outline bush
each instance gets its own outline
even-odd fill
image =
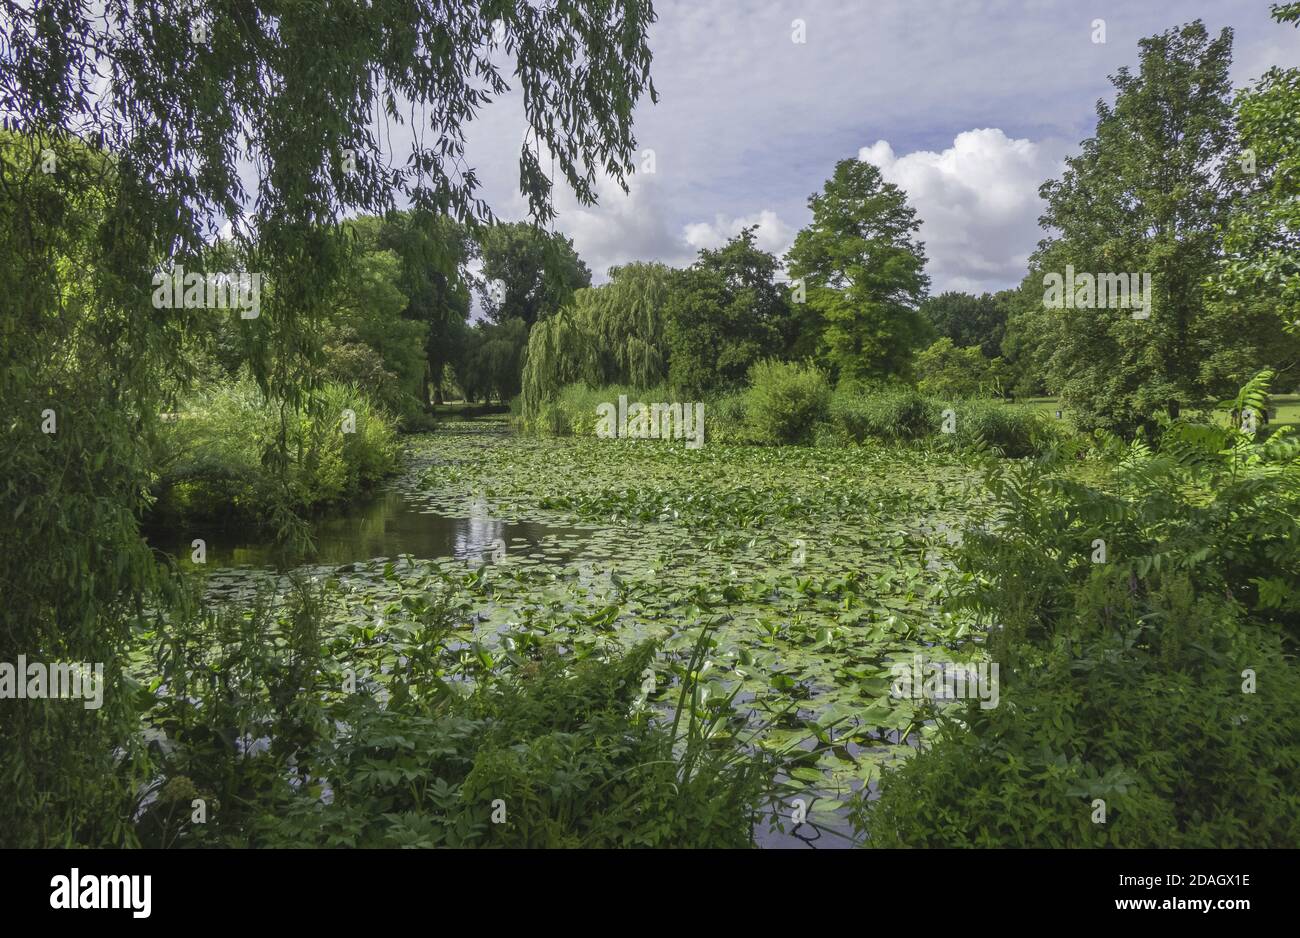
[[[613,385],[593,389],[582,382],[565,386],[554,399],[541,404],[535,417],[524,420],[524,425],[533,431],[556,436],[591,436],[595,434],[598,418],[597,407],[604,402],[617,406],[620,395],[626,396],[629,406],[636,402],[648,403],[672,401],[672,397],[663,386],[647,389],[639,389],[627,386]]]
[[[953,410],[955,432],[952,437],[956,445],[965,448],[991,448],[1001,455],[1010,458],[1020,458],[1039,454],[1050,442],[1062,438],[1064,431],[1041,412],[1031,407],[1008,404],[995,400],[972,399],[932,405],[938,410],[949,408]]]
[[[153,513],[155,520],[216,519],[266,522],[282,510],[308,510],[337,502],[380,480],[395,468],[399,451],[393,421],[352,386],[326,383],[298,413],[265,398],[250,377],[193,396],[162,434],[162,468],[154,487],[158,498]],[[289,463],[279,472],[273,459],[283,422],[289,450]],[[342,432],[345,410],[355,414],[355,431]]]
[[[1300,673],[1292,650],[1300,631],[1300,447],[1290,438],[1255,441],[1234,429],[1172,421],[1154,454],[1145,444],[1103,440],[1108,471],[1100,488],[1053,475],[1038,463],[996,464],[985,479],[998,508],[989,528],[970,530],[955,556],[960,577],[948,610],[973,614],[987,630],[987,651],[1001,669],[1000,705],[990,710],[955,705],[943,713],[936,736],[905,766],[884,776],[879,801],[857,803],[853,818],[874,845],[1225,847],[1291,846],[1300,840]],[[1106,823],[1093,823],[1097,798],[1105,802]],[[1261,678],[1250,688],[1248,670]]]
[[[749,426],[747,407],[747,391],[734,391],[714,395],[705,402],[706,440],[721,443],[741,444],[755,442]]]
[[[856,818],[868,830],[872,847],[1289,847],[1300,841],[1300,672],[1286,658],[1278,638],[1246,623],[1238,607],[1218,596],[1196,596],[1186,578],[1172,577],[1145,596],[1135,596],[1114,569],[1097,565],[1058,637],[1038,654],[1023,654],[1016,669],[1003,668],[999,707],[983,710],[973,703],[946,714],[931,745],[886,778],[877,804],[858,803]],[[1270,679],[1253,694],[1243,693],[1241,670],[1247,665]],[[1094,823],[1095,799],[1105,801],[1105,823]]]
[[[831,392],[826,376],[812,365],[765,360],[754,364],[749,371],[750,386],[745,397],[746,420],[749,430],[757,442],[769,444],[796,444],[809,442],[813,437],[817,423],[825,418],[831,399]]]
[[[868,391],[847,387],[837,390],[831,401],[829,413],[830,422],[837,432],[853,442],[862,442],[868,439],[889,442],[919,439],[937,432],[939,428],[939,407],[913,390],[904,388],[886,390]]]

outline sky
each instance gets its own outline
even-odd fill
[[[904,188],[921,221],[932,291],[993,291],[1017,285],[1040,237],[1038,186],[1061,172],[1064,158],[1094,131],[1097,99],[1114,100],[1108,76],[1125,64],[1136,69],[1139,39],[1200,17],[1214,34],[1225,25],[1235,30],[1233,83],[1244,87],[1271,65],[1300,66],[1300,30],[1273,22],[1267,0],[730,0],[656,0],[657,21],[648,36],[659,103],[642,102],[635,115],[639,165],[626,193],[606,180],[597,206],[581,206],[562,182],[557,185],[558,229],[570,237],[599,284],[612,264],[652,259],[684,267],[701,248],[718,246],[745,226],[757,224],[759,246],[781,255],[810,218],[807,201],[829,178],[837,161],[855,156],[878,165],[886,179]],[[526,218],[526,205],[518,194],[518,155],[525,128],[517,94],[489,105],[468,128],[469,156],[495,214],[508,221]],[[803,42],[796,42],[796,20],[803,21]]]

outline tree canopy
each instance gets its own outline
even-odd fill
[[[800,317],[800,330],[817,336],[817,354],[835,378],[872,381],[910,374],[911,357],[927,331],[916,311],[928,288],[923,245],[914,238],[921,225],[901,188],[884,181],[877,166],[857,159],[840,160],[822,192],[809,198],[813,221],[798,234],[787,256],[790,277],[805,281],[807,307]]]

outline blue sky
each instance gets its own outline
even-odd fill
[[[1038,184],[1059,174],[1062,159],[1093,131],[1096,99],[1112,97],[1108,76],[1123,65],[1136,66],[1138,39],[1199,17],[1214,31],[1227,25],[1235,30],[1233,83],[1244,86],[1270,65],[1300,65],[1300,31],[1273,23],[1265,0],[824,0],[659,0],[650,42],[660,103],[637,109],[638,147],[654,151],[655,173],[637,173],[627,194],[605,184],[598,207],[580,207],[567,190],[559,192],[557,228],[571,236],[599,282],[609,265],[639,259],[688,264],[699,248],[715,246],[747,224],[760,224],[760,244],[781,253],[809,217],[805,201],[827,179],[837,160],[857,155],[880,165],[887,179],[904,187],[922,219],[933,289],[995,290],[1016,284],[1041,233]],[[509,220],[526,216],[515,176],[524,120],[514,94],[488,107],[469,129],[470,155],[496,214]],[[806,43],[792,42],[794,20],[805,22]],[[1094,20],[1105,22],[1105,43],[1094,42]]]

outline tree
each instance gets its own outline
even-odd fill
[[[483,266],[480,293],[484,308],[492,322],[501,323],[511,318],[520,318],[530,327],[540,319],[553,313],[572,300],[574,291],[591,285],[591,272],[574,250],[572,241],[559,232],[549,232],[523,222],[488,226],[481,231],[479,243]]]
[[[702,249],[695,264],[675,277],[665,309],[669,355],[669,378],[673,387],[686,395],[699,396],[717,389],[743,387],[751,365],[763,359],[783,355],[792,323],[784,289],[776,283],[777,258],[755,246],[755,227],[747,228],[717,250]]]
[[[987,359],[979,346],[957,347],[948,336],[943,336],[917,356],[916,371],[920,393],[949,399],[1001,394],[1006,382],[1006,370],[1001,358]]]
[[[511,318],[501,323],[478,322],[471,328],[460,359],[456,367],[458,378],[468,400],[487,400],[493,396],[505,404],[520,393],[522,361],[529,334],[527,326],[521,318]]]
[[[920,313],[932,325],[938,337],[948,337],[956,347],[979,346],[984,356],[991,359],[999,356],[1006,327],[1007,311],[1005,300],[1006,291],[995,296],[987,293],[978,296],[958,291],[949,291],[927,299],[921,304]]]
[[[1271,68],[1251,88],[1240,93],[1235,104],[1242,147],[1236,158],[1257,183],[1250,193],[1234,207],[1225,238],[1225,264],[1212,286],[1216,295],[1234,299],[1245,297],[1269,298],[1283,329],[1295,333],[1300,325],[1300,145],[1300,69]],[[1275,20],[1300,27],[1300,2],[1272,6]]]
[[[326,369],[331,377],[356,383],[367,394],[397,416],[407,420],[422,409],[421,393],[425,374],[424,350],[429,323],[407,316],[411,303],[409,279],[403,276],[403,258],[383,244],[388,243],[389,222],[373,216],[363,216],[345,223],[353,238],[349,264],[339,283],[338,299],[328,315],[322,334],[325,347]]]
[[[806,309],[799,311],[800,330],[817,337],[817,354],[838,380],[878,380],[909,373],[914,350],[927,331],[916,310],[928,287],[923,246],[913,238],[920,225],[902,190],[884,181],[877,167],[854,158],[840,161],[822,193],[810,197],[811,225],[799,232],[787,256],[791,278],[805,281]]]
[[[421,377],[420,401],[423,406],[442,403],[442,389],[448,367],[457,357],[471,306],[470,286],[466,266],[478,249],[467,227],[450,216],[416,210],[391,214],[386,220],[381,240],[395,251],[401,260],[399,285],[408,299],[403,314],[406,318],[423,323],[426,327],[424,348],[425,364]]]
[[[1149,275],[1153,290],[1150,319],[1134,318],[1131,309],[1070,307],[1051,311],[1047,382],[1056,388],[1082,428],[1101,427],[1120,432],[1155,427],[1155,413],[1204,404],[1210,397],[1198,370],[1207,327],[1203,283],[1218,265],[1221,230],[1243,185],[1241,170],[1234,158],[1234,128],[1230,94],[1231,30],[1211,39],[1200,20],[1141,41],[1139,74],[1124,67],[1111,79],[1117,91],[1114,106],[1099,101],[1096,132],[1068,162],[1063,178],[1045,183],[1039,191],[1048,205],[1040,223],[1060,234],[1042,243],[1031,264],[1039,273],[1062,275],[1068,268],[1089,273]]]
[[[1008,369],[1008,383],[1013,394],[1018,397],[1042,396],[1050,392],[1047,379],[1049,374],[1048,364],[1052,351],[1052,343],[1059,310],[1045,308],[1043,304],[1043,276],[1041,271],[1031,269],[1018,288],[1000,293],[1001,302],[1007,312],[1006,327],[1001,345],[1002,357]]]
[[[647,389],[664,381],[668,372],[668,354],[663,311],[672,272],[667,266],[656,263],[636,263],[610,268],[611,282],[602,286],[577,290],[572,303],[536,324],[529,334],[523,377],[524,411],[531,414],[568,384],[582,381],[594,387],[617,382]]]

